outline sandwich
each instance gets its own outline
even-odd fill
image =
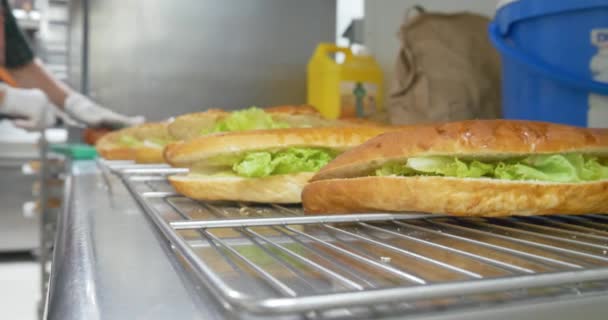
[[[96,142],[96,149],[103,158],[110,160],[134,160],[138,163],[164,163],[163,150],[166,145],[174,140],[169,134],[167,129],[168,123],[148,123],[112,132],[105,135]]]
[[[320,171],[304,189],[302,195],[305,212],[312,214],[327,213],[347,213],[389,211],[394,212],[423,212],[464,216],[489,216],[608,213],[608,129],[588,129],[555,124],[523,121],[487,120],[411,126],[379,136],[354,149],[339,156]]]
[[[177,175],[169,177],[170,182],[178,192],[188,197],[199,200],[223,200],[271,203],[299,203],[302,188],[317,171],[341,153],[387,130],[380,127],[329,127],[327,128],[301,128],[247,131],[210,135],[188,141],[171,144],[165,148],[165,160],[173,166],[190,168],[188,175]]]
[[[211,109],[207,111],[183,115],[174,119],[168,128],[170,135],[177,140],[188,140],[211,134],[239,131],[296,128],[349,126],[384,126],[367,120],[331,120],[323,118],[313,107],[305,105],[301,106],[289,106],[280,106],[263,109],[255,107],[231,112],[217,109]]]
[[[309,106],[279,106],[262,110],[255,107],[240,111],[230,112],[214,109],[208,111],[181,116],[170,123],[149,123],[108,133],[98,139],[95,144],[100,154],[108,160],[134,160],[138,163],[164,163],[162,152],[164,146],[170,142],[177,140],[186,140],[203,135],[221,132],[257,129],[264,129],[288,127],[281,119],[287,115],[293,115],[297,118],[307,119],[309,117],[317,120],[318,116],[315,109]],[[276,122],[267,114],[281,114]],[[174,131],[174,135],[169,134]]]
[[[239,131],[288,128],[315,127],[356,126],[371,126],[384,127],[380,124],[366,120],[357,120],[339,121],[324,119],[312,106],[293,106],[288,105],[262,109],[255,107],[231,112],[215,109],[197,113],[183,115],[178,117],[169,123],[151,123],[121,130],[104,135],[96,144],[99,153],[105,158],[111,160],[134,160],[138,163],[160,163],[164,162],[162,151],[165,145],[173,141],[194,139],[202,136],[220,133]]]

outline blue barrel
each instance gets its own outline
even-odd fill
[[[608,0],[519,0],[509,2],[498,9],[496,16],[489,29],[490,38],[502,56],[503,84],[503,113],[505,118],[545,121],[581,126],[608,127]]]

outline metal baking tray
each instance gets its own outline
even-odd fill
[[[608,293],[608,216],[599,215],[495,218],[458,218],[438,215],[416,214],[368,214],[305,216],[300,206],[197,202],[176,194],[167,181],[166,176],[186,171],[159,165],[139,165],[105,162],[106,171],[118,174],[146,213],[174,248],[176,254],[226,308],[239,312],[261,315],[302,314],[309,318],[375,317],[394,314],[405,315],[460,308],[604,294]]]

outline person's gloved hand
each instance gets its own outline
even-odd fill
[[[54,125],[56,121],[56,116],[52,105],[44,92],[38,89],[28,89],[14,88],[0,82],[0,90],[4,91],[4,98],[0,106],[0,113],[9,115],[20,118],[13,121],[16,126],[29,130],[40,130]]]
[[[129,117],[112,111],[98,105],[86,97],[76,92],[72,92],[66,99],[64,107],[65,111],[74,119],[92,127],[109,126],[113,128],[118,128],[131,126],[140,124],[144,122],[145,118],[141,116]]]

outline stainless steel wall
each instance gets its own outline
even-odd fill
[[[83,62],[84,30],[84,15],[85,17],[84,7],[85,3],[81,0],[70,0],[68,11],[69,22],[67,48],[67,71],[68,77],[67,81],[75,90],[82,91],[85,89],[82,84],[84,68]]]
[[[321,41],[333,41],[335,32],[335,0],[187,0],[174,1],[158,0],[89,0],[89,47],[89,82],[91,96],[104,105],[131,114],[140,113],[155,121],[172,115],[211,108],[235,109],[252,105],[262,106],[305,102],[305,80],[306,64],[317,43]],[[79,83],[80,58],[73,43],[70,52],[75,55],[70,61],[70,75],[73,83]],[[79,34],[82,19],[76,15],[83,11],[74,9],[71,35]],[[79,8],[83,0],[72,0],[72,7]]]

